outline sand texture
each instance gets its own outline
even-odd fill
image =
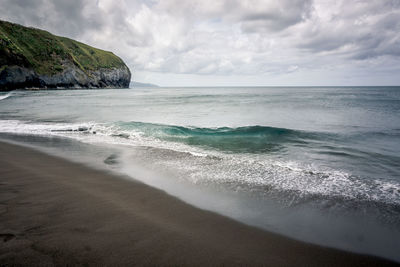
[[[220,266],[382,266],[395,264],[378,258],[350,253],[300,242],[248,226],[214,213],[195,208],[161,191],[135,181],[90,168],[23,147],[0,142],[0,266],[80,266]]]

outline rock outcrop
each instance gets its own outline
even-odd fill
[[[30,69],[18,66],[6,66],[0,73],[0,90],[6,91],[16,89],[29,89],[52,88],[58,89],[73,88],[129,88],[129,86],[131,75],[127,67],[116,68],[100,69],[86,73],[80,69],[73,65],[65,68],[62,72],[52,75],[41,75]]]
[[[21,26],[16,24],[0,21],[0,90],[4,91],[7,90],[31,88],[128,88],[131,78],[131,74],[129,69],[123,61],[112,53],[91,47],[82,43],[67,38],[55,36],[45,31]]]

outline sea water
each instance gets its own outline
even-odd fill
[[[161,189],[195,206],[222,214],[248,224],[304,241],[400,260],[400,87],[219,87],[215,88],[134,88],[123,90],[72,90],[18,91],[0,94],[0,138],[33,146],[51,153],[93,166],[124,174]]]

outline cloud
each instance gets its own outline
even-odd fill
[[[308,0],[295,0],[291,1],[255,1],[241,1],[239,8],[241,14],[238,19],[241,23],[243,31],[250,32],[280,31],[306,20],[310,16],[312,8],[312,1]]]
[[[324,52],[340,55],[346,55],[351,59],[359,59],[359,60],[387,55],[392,56],[400,56],[399,36],[400,28],[400,5],[393,1],[360,1],[354,2],[342,1],[337,8],[324,16],[316,14],[308,23],[315,26],[308,25],[302,29],[302,35],[305,39],[299,43],[299,47],[308,50],[313,53]]]
[[[29,26],[34,26],[48,29],[58,34],[67,35],[73,37],[81,35],[90,30],[101,30],[105,23],[104,17],[101,11],[98,9],[95,1],[71,0],[67,1],[61,0],[1,0],[2,12],[1,17],[4,19],[20,23]]]
[[[113,52],[122,57],[136,73],[146,73],[146,77],[160,77],[161,73],[174,78],[178,75],[196,75],[202,79],[207,76],[222,76],[231,81],[232,77],[257,76],[257,80],[280,80],[285,84],[289,75],[312,77],[315,73],[344,72],[343,77],[356,73],[360,78],[362,73],[366,76],[376,75],[377,82],[382,77],[394,77],[400,58],[400,1],[386,0],[283,0],[279,1],[267,0],[194,0],[188,1],[170,0],[6,0],[0,0],[2,11],[0,18],[28,26],[38,27],[59,35],[70,37]],[[378,70],[385,70],[385,74]]]
[[[263,0],[196,0],[190,1],[166,0],[159,3],[158,10],[162,10],[174,15],[184,17],[190,20],[199,19],[211,19],[223,21],[230,23],[241,23],[243,31],[255,32],[259,30],[267,31],[271,30],[276,31],[284,29],[302,21],[307,18],[310,13],[312,5],[312,0],[283,0],[279,1]]]

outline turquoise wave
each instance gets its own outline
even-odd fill
[[[248,126],[233,128],[229,127],[209,128],[189,127],[137,122],[122,122],[117,124],[118,128],[124,131],[132,131],[139,132],[146,136],[155,138],[166,141],[183,143],[191,146],[195,146],[220,150],[225,152],[240,153],[260,153],[273,152],[282,150],[287,143],[293,143],[306,145],[310,140],[319,138],[319,134],[289,129],[264,126],[257,125],[253,126]]]

